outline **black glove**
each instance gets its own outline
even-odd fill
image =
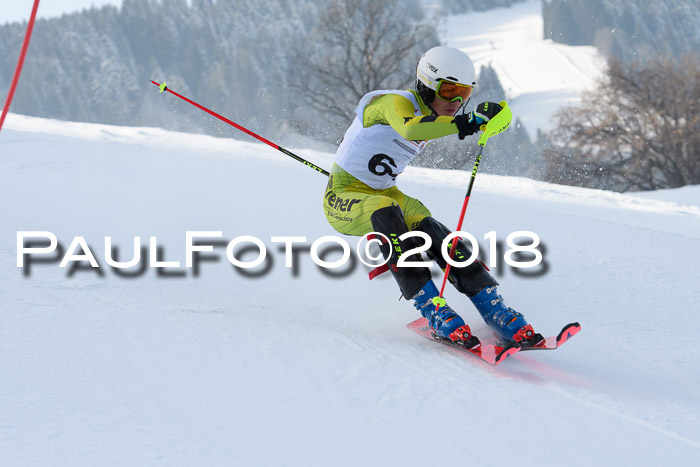
[[[482,102],[471,112],[465,114],[461,114],[454,117],[454,121],[459,131],[458,135],[460,140],[479,131],[481,126],[486,123],[500,112],[502,108],[498,103],[490,102]]]

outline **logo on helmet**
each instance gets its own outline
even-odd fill
[[[438,69],[438,68],[429,63],[427,63],[428,68],[434,73],[437,73]]]

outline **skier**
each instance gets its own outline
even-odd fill
[[[356,109],[356,116],[338,148],[323,201],[325,214],[332,227],[342,234],[363,236],[371,232],[383,233],[392,243],[381,247],[386,256],[390,254],[389,266],[403,296],[414,301],[414,305],[429,322],[435,335],[470,348],[478,346],[479,342],[461,317],[446,304],[438,306],[432,300],[440,295],[428,268],[396,267],[400,255],[414,246],[413,237],[401,242],[398,238],[410,230],[419,230],[429,235],[433,241],[427,255],[444,270],[447,265],[439,248],[450,230],[431,216],[430,211],[418,200],[405,195],[396,187],[396,179],[426,145],[429,140],[456,134],[462,139],[475,133],[501,110],[501,105],[491,102],[481,102],[472,112],[455,115],[468,101],[476,84],[475,70],[471,59],[460,50],[440,45],[427,51],[418,62],[414,90],[381,90],[370,92],[361,99]],[[540,344],[542,336],[535,333],[522,315],[506,305],[498,291],[496,279],[477,261],[464,268],[451,268],[449,279],[456,289],[470,298],[484,320],[503,343],[516,342],[523,346]],[[463,241],[458,241],[455,257],[470,257],[471,253]]]

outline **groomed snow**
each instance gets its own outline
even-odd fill
[[[559,351],[520,354],[495,368],[467,358],[409,332],[404,325],[418,316],[410,303],[397,300],[399,291],[389,276],[369,282],[362,267],[343,279],[326,277],[302,250],[297,275],[284,267],[284,254],[269,241],[271,236],[307,236],[308,242],[335,233],[324,220],[320,201],[327,179],[264,145],[159,130],[59,122],[10,114],[0,136],[0,415],[1,465],[448,465],[512,465],[527,462],[542,465],[690,465],[700,456],[700,383],[695,316],[700,306],[697,245],[700,238],[700,215],[698,187],[687,187],[688,198],[667,200],[559,186],[517,178],[478,174],[464,228],[480,239],[493,229],[501,241],[513,230],[530,230],[542,237],[549,271],[529,280],[503,268],[494,269],[507,303],[524,313],[539,331],[550,334],[567,322],[580,321],[584,331]],[[157,236],[167,261],[183,261],[186,230],[221,230],[226,240],[245,234],[260,237],[275,261],[268,275],[246,279],[226,263],[224,248],[216,247],[219,262],[203,262],[199,278],[184,268],[167,270],[185,277],[158,278],[153,268],[138,278],[122,279],[104,265],[103,240],[109,234],[126,259],[132,253],[133,236]],[[33,265],[29,278],[16,265],[16,236],[18,230],[49,230],[67,247],[74,236],[84,236],[102,265],[103,278],[93,270],[78,270],[71,277],[55,263]],[[455,225],[470,173],[411,168],[399,179],[402,190],[421,199],[447,226]],[[466,298],[449,288],[447,300],[483,335],[489,334]],[[333,156],[300,148],[292,150],[328,169]]]

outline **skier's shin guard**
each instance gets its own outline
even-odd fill
[[[398,284],[404,298],[409,299],[416,295],[431,278],[430,269],[423,267],[418,268],[410,267],[396,267],[398,260],[404,252],[419,245],[415,241],[415,237],[404,240],[399,240],[400,236],[408,231],[402,211],[398,206],[388,206],[375,211],[370,218],[374,231],[385,235],[391,240],[389,245],[383,244],[381,248],[385,258],[390,254],[389,267]]]
[[[459,268],[452,266],[450,269],[449,281],[454,285],[457,290],[471,298],[477,294],[486,287],[491,287],[499,284],[496,280],[485,268],[480,262],[476,261],[471,264],[463,268]],[[441,246],[444,239],[451,233],[449,229],[437,220],[431,217],[426,217],[421,221],[416,230],[420,230],[428,234],[432,240],[432,244],[427,254],[444,270],[447,264],[441,251]],[[455,258],[463,257],[467,258],[471,256],[471,251],[466,245],[464,241],[460,239],[455,250]]]

